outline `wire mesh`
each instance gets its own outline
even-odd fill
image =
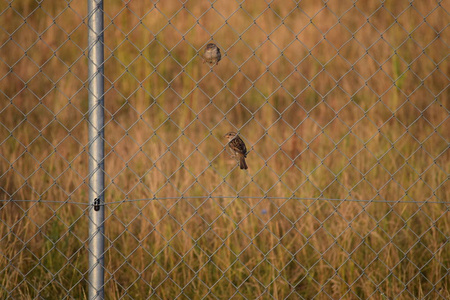
[[[118,1],[104,4],[105,157],[104,290],[107,299],[448,299],[450,287],[449,202],[449,39],[449,1],[217,1]],[[25,1],[0,2],[0,261],[0,298],[18,299],[39,298],[85,299],[89,286],[89,195],[88,81],[88,15],[85,1]],[[226,133],[235,130],[247,145],[249,170],[243,171],[227,149]],[[223,59],[216,65],[202,64],[202,52],[211,41],[221,49]]]

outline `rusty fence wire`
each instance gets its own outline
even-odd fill
[[[449,1],[340,0],[318,1],[196,1],[97,1],[1,0],[0,13],[0,299],[450,299],[450,195],[450,178]],[[235,131],[246,145],[248,170],[241,170],[224,135]],[[204,63],[202,56],[208,43],[216,43],[223,55],[217,65]]]

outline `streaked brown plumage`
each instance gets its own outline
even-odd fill
[[[240,169],[248,169],[245,158],[246,158],[247,154],[247,149],[245,144],[242,139],[238,136],[236,132],[230,132],[225,135],[225,136],[229,141],[228,145],[235,157],[238,157]]]
[[[208,43],[205,49],[205,51],[203,57],[203,63],[207,62],[208,64],[212,65],[215,64],[216,66],[221,59],[221,53],[219,48],[213,43]]]

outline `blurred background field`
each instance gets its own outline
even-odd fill
[[[450,288],[449,147],[449,1],[270,1],[219,1],[212,3],[205,1],[117,1],[105,2],[105,135],[106,213],[105,292],[108,299],[313,299],[393,299],[446,299]],[[87,298],[88,189],[87,8],[85,1],[27,1],[0,2],[0,200],[47,200],[39,202],[0,202],[0,298]],[[241,171],[225,149],[224,133],[237,130],[249,148],[248,172]],[[222,61],[212,69],[201,61],[202,48],[213,40],[222,50]]]

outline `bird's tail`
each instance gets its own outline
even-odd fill
[[[248,167],[246,163],[245,157],[243,156],[240,157],[240,161],[239,166],[240,164],[240,169],[248,169]]]

